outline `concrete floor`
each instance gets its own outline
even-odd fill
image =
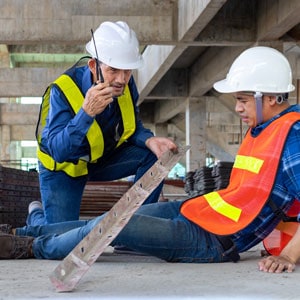
[[[258,271],[257,263],[260,258],[260,251],[263,247],[257,247],[242,255],[242,259],[239,263],[209,264],[191,264],[167,263],[158,259],[148,256],[119,255],[113,254],[110,246],[83,277],[73,292],[67,293],[56,293],[48,277],[59,263],[59,261],[35,260],[0,260],[0,300],[15,299],[257,299],[300,299],[300,264],[294,273],[268,274]]]

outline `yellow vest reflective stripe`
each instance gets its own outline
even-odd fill
[[[134,133],[136,128],[135,115],[133,103],[128,85],[126,85],[124,93],[122,96],[118,97],[118,104],[119,104],[122,117],[124,130],[118,142],[117,147],[125,141]],[[41,151],[38,146],[37,153],[38,158],[46,168],[52,171],[63,171],[70,176],[75,177],[86,175],[88,174],[87,163],[85,160],[79,159],[76,164],[69,162],[58,163],[48,154],[42,151]],[[63,74],[58,79],[53,82],[58,85],[70,104],[75,114],[79,111],[82,105],[84,98],[80,90],[70,76]],[[95,119],[86,135],[90,146],[90,162],[94,162],[103,155],[104,147],[104,141],[102,131]],[[41,107],[40,118],[37,128],[37,138],[39,144],[41,140],[41,134],[46,122],[49,109],[50,88],[48,88],[43,98],[43,102]]]
[[[38,148],[37,153],[37,157],[46,168],[51,171],[63,171],[67,174],[72,177],[77,177],[85,175],[88,175],[87,162],[82,160],[78,160],[78,163],[76,164],[68,162],[59,163],[57,162],[50,156]]]
[[[246,227],[259,213],[267,201],[272,190],[279,163],[286,138],[291,127],[295,122],[300,120],[300,113],[291,112],[286,114],[274,121],[267,127],[255,138],[248,132],[238,152],[231,174],[228,188],[195,197],[184,202],[181,207],[181,212],[185,217],[207,230],[216,234],[225,235],[232,234]]]
[[[71,106],[76,115],[81,108],[84,100],[84,98],[81,92],[69,75],[63,74],[57,79],[53,82],[60,87]],[[86,136],[89,142],[90,148],[90,161],[94,161],[103,155],[104,147],[104,141],[102,132],[95,119],[88,131]]]
[[[218,192],[212,192],[202,196],[207,200],[207,201],[212,208],[219,213],[236,222],[239,220],[242,210],[239,208],[232,205],[228,203],[220,196]],[[237,155],[234,163],[233,168],[236,168],[258,174],[263,164],[263,160],[253,157],[241,155]]]
[[[222,198],[218,192],[213,192],[203,195],[203,196],[206,200],[212,209],[219,213],[220,214],[236,222],[239,220],[242,210],[239,208],[232,205],[228,203]]]
[[[247,170],[254,173],[259,174],[261,168],[263,164],[263,160],[253,157],[249,156],[237,155],[235,159],[234,166],[232,167],[244,170]]]
[[[124,92],[122,96],[118,97],[118,102],[121,112],[123,123],[124,130],[123,133],[118,142],[117,147],[120,145],[130,137],[134,132],[136,128],[135,115],[134,108],[132,104],[132,101],[128,85],[126,85]]]

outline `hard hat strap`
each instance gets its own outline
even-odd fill
[[[255,92],[254,96],[256,105],[256,117],[257,125],[261,124],[263,122],[262,107],[262,102],[263,94],[260,92]]]

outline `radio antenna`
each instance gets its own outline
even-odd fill
[[[101,80],[100,81],[102,84],[104,81],[103,75],[101,69],[99,62],[98,54],[95,41],[93,29],[91,29],[91,33],[94,45],[96,57],[96,71],[97,81]]]

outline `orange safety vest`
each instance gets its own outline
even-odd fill
[[[184,202],[181,207],[181,213],[187,218],[208,231],[220,235],[224,235],[233,234],[244,228],[258,215],[268,199],[273,187],[274,182],[285,141],[290,129],[294,123],[300,119],[300,114],[295,112],[290,112],[275,120],[256,137],[252,137],[249,129],[246,135],[236,157],[231,174],[229,184],[227,188],[189,199]]]

